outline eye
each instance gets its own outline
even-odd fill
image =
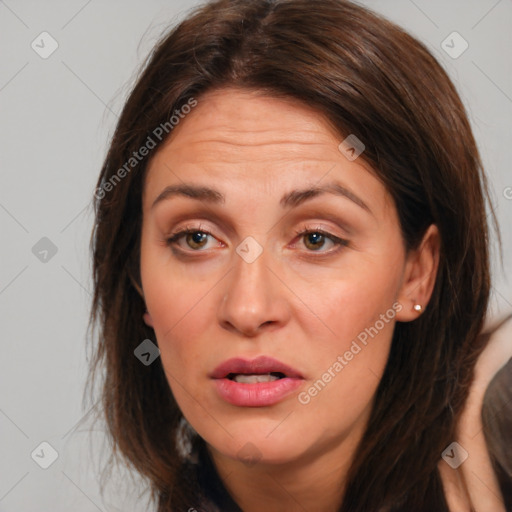
[[[304,239],[304,245],[313,252],[317,252],[325,246],[326,240],[330,240],[333,245],[337,248],[332,251],[322,251],[322,253],[336,252],[343,246],[348,246],[348,241],[340,238],[328,232],[321,229],[311,229],[303,228],[302,230],[296,231],[296,235]]]
[[[209,236],[213,236],[210,232],[203,229],[199,226],[198,228],[187,227],[172,235],[168,238],[166,240],[167,245],[178,245],[178,242],[183,238],[185,238],[185,241],[188,247],[196,252],[205,247]]]
[[[342,247],[348,245],[348,241],[340,238],[322,229],[310,229],[305,228],[295,232],[296,236],[304,239],[304,245],[310,250],[307,252],[320,252],[323,254],[336,252]],[[181,249],[187,249],[178,244],[184,237],[187,247],[195,252],[199,252],[207,246],[208,237],[214,237],[210,232],[200,227],[187,227],[173,234],[165,240],[168,246],[177,245]],[[326,241],[330,241],[333,246],[338,248],[331,251],[319,251],[325,246]]]

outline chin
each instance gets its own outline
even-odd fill
[[[289,430],[283,429],[278,433],[279,426],[274,433],[271,429],[255,428],[253,427],[241,432],[232,432],[234,437],[224,436],[220,439],[212,439],[205,438],[206,442],[212,446],[215,450],[224,456],[232,459],[241,461],[249,465],[258,463],[273,464],[285,464],[298,458],[303,454],[306,448],[303,443],[304,439],[300,439],[298,435],[294,435]],[[268,436],[268,431],[273,433]]]

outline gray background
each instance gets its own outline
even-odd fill
[[[103,502],[96,479],[105,437],[101,429],[90,434],[77,424],[89,409],[81,403],[87,368],[85,334],[91,296],[90,265],[88,247],[93,220],[90,202],[99,170],[122,105],[140,63],[168,25],[178,22],[196,2],[192,0],[110,1],[89,0],[57,1],[0,0],[0,149],[1,153],[0,222],[1,229],[0,306],[2,341],[0,363],[0,511],[85,511],[146,510],[144,496],[138,502],[134,495],[135,486],[125,483],[126,474],[114,473]],[[504,269],[499,266],[494,250],[493,317],[512,309],[511,263],[512,165],[512,2],[508,0],[368,0],[361,3],[381,12],[427,44],[452,77],[468,109],[474,131],[489,177],[502,231],[504,246]],[[470,44],[467,50],[454,60],[440,45],[455,30]],[[30,46],[46,30],[60,46],[45,60]],[[58,459],[46,470],[34,462],[48,460],[49,452],[37,447],[45,440],[58,452]],[[50,240],[58,252],[43,253],[48,241],[39,242],[44,236]],[[461,40],[448,41],[454,51],[461,50]]]

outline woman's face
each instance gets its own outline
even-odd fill
[[[141,276],[147,309],[146,322],[154,328],[164,370],[177,403],[186,418],[219,457],[281,464],[334,450],[342,444],[355,444],[367,421],[374,396],[387,360],[394,326],[402,311],[411,310],[412,300],[404,296],[403,284],[408,264],[394,204],[383,185],[352,152],[344,153],[338,147],[342,141],[316,112],[298,104],[234,89],[211,92],[198,99],[198,105],[174,129],[170,141],[155,154],[149,166],[143,197],[143,221],[141,247]],[[245,365],[218,366],[234,357],[246,361]],[[160,197],[166,187],[187,187],[181,193],[175,189]],[[271,361],[251,363],[262,356],[276,360],[287,367]],[[183,230],[192,231],[168,243],[168,239]],[[267,374],[256,378],[227,374]],[[325,190],[320,193],[303,193],[312,187]]]

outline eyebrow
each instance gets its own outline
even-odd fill
[[[306,201],[327,193],[343,197],[351,201],[369,213],[373,215],[372,211],[365,202],[350,190],[336,182],[332,182],[321,186],[314,186],[303,189],[290,191],[281,198],[280,202],[281,208],[295,208]],[[158,203],[176,196],[186,197],[214,204],[222,204],[226,201],[223,194],[213,188],[183,183],[185,184],[173,185],[167,186],[157,197],[150,208],[153,209]]]

